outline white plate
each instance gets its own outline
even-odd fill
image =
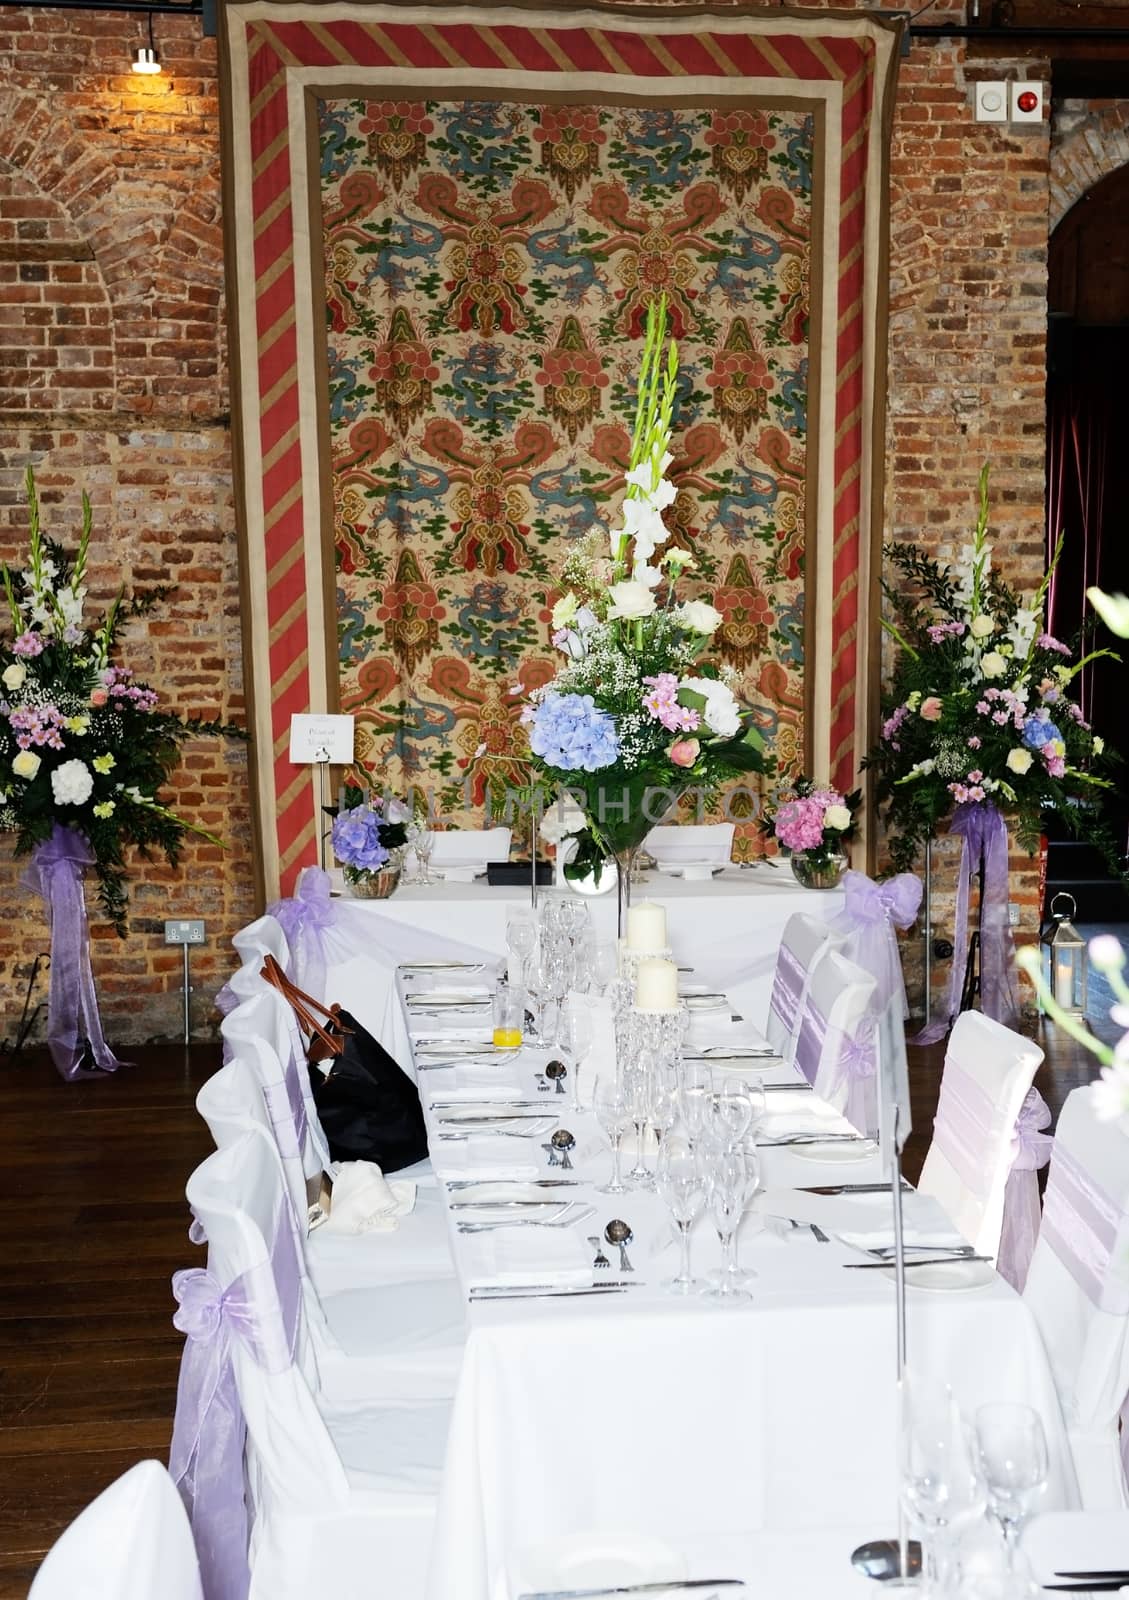
[[[687,1575],[686,1560],[680,1553],[655,1538],[612,1532],[606,1534],[584,1533],[528,1549],[518,1558],[522,1588],[544,1589],[625,1585],[669,1580],[675,1584]]]
[[[919,1266],[907,1266],[905,1275],[907,1287],[931,1291],[947,1291],[980,1289],[991,1285],[997,1276],[991,1262],[964,1261],[954,1260]],[[892,1268],[888,1276],[893,1279],[894,1273]]]
[[[686,994],[681,997],[688,1010],[697,1011],[710,1011],[729,1010],[730,1002],[726,996],[716,997],[709,994]]]
[[[859,1140],[794,1146],[786,1147],[789,1154],[800,1158],[823,1163],[851,1163],[874,1158],[878,1153],[878,1146],[870,1140]]]

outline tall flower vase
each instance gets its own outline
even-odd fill
[[[632,877],[642,846],[642,839],[634,844],[616,851],[614,855],[617,871],[617,891],[618,935],[621,940],[626,937],[627,915],[631,901]]]
[[[104,1040],[91,969],[88,925],[83,890],[83,871],[96,860],[88,842],[78,831],[55,824],[50,839],[36,846],[22,884],[39,894],[45,902],[51,937],[47,1044],[57,1070],[66,1081],[103,1076],[122,1065]],[[98,1070],[88,1070],[83,1063],[89,1058]]]

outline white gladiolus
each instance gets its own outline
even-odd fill
[[[674,615],[679,622],[690,631],[703,635],[711,635],[723,622],[723,615],[709,603],[697,599],[683,603],[676,608]]]
[[[1095,587],[1087,589],[1087,597],[1105,624],[1119,637],[1129,638],[1129,596],[1122,594],[1108,594]]]
[[[644,583],[632,580],[625,580],[611,586],[608,592],[612,603],[607,613],[608,619],[636,620],[653,614],[657,604],[652,590]]]
[[[662,581],[662,574],[660,569],[640,562],[633,568],[632,579],[650,589],[656,589]]]
[[[634,559],[637,564],[647,562],[656,549],[668,540],[669,534],[658,510],[646,500],[636,499],[625,502],[623,507],[624,533],[634,540]]]
[[[54,798],[57,805],[71,804],[82,805],[88,800],[93,789],[93,778],[85,763],[76,758],[63,763],[51,773],[51,781]]]

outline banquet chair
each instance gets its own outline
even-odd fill
[[[300,1213],[305,1211],[306,1182],[317,1179],[330,1165],[330,1153],[313,1098],[303,1042],[290,1007],[271,986],[261,979],[261,990],[243,1001],[221,1022],[221,1036],[232,1054],[242,1054],[260,1079],[264,1099]]]
[[[211,1416],[199,1397],[222,1386],[201,1384],[200,1373],[230,1366],[246,1432],[246,1480],[251,1512],[248,1600],[305,1600],[315,1592],[356,1600],[378,1593],[390,1600],[414,1600],[422,1595],[449,1417],[446,1401],[333,1406],[314,1395],[300,1358],[308,1333],[303,1296],[296,1290],[287,1194],[275,1150],[261,1131],[255,1130],[208,1158],[189,1179],[186,1194],[210,1241],[209,1268],[174,1277],[179,1325],[187,1334],[171,1460],[183,1486],[191,1488],[194,1451],[203,1458],[221,1442],[224,1418]],[[225,1551],[206,1502],[197,1497],[190,1509],[198,1545],[222,1565],[240,1560],[238,1529]],[[230,1459],[226,1481],[234,1482]]]
[[[802,1003],[807,993],[812,969],[817,959],[828,950],[842,948],[844,940],[823,921],[802,913],[794,913],[785,924],[775,968],[765,1035],[772,1048],[788,1062],[793,1063]]]
[[[204,1600],[193,1538],[181,1499],[163,1464],[151,1459],[136,1464],[99,1494],[63,1532],[42,1563],[31,1585],[29,1600],[155,1600]]]
[[[1016,1124],[1044,1053],[1037,1045],[981,1013],[970,1011],[959,1014],[947,1046],[932,1140],[924,1162],[918,1186],[920,1192],[934,1196],[975,1252],[995,1259],[999,1251],[1005,1208],[1005,1196],[1016,1150]]]
[[[794,1063],[819,1096],[839,1110],[863,1133],[873,1133],[877,1129],[876,1078],[873,1002],[876,989],[876,979],[845,958],[837,949],[827,948],[815,958],[800,1005],[795,1047]]]
[[[273,955],[285,972],[289,972],[291,964],[291,954],[283,928],[277,919],[268,913],[261,916],[237,932],[233,937],[232,943],[243,965],[256,961],[260,967],[266,956]]]
[[[1043,1219],[1023,1295],[1040,1331],[1062,1405],[1083,1508],[1096,1511],[1129,1507],[1123,1459],[1129,1449],[1125,1403],[1129,1393],[1129,1139],[1120,1123],[1098,1119],[1089,1085],[1071,1091],[1059,1116],[1044,1201]],[[1122,1413],[1119,1453],[1118,1411]]]

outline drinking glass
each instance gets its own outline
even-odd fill
[[[572,1110],[577,1113],[581,1108],[579,1098],[579,1071],[593,1044],[593,1029],[591,1015],[574,1000],[562,1008],[557,1027],[557,1047],[569,1059],[572,1084]]]
[[[429,865],[435,842],[435,834],[424,822],[414,824],[414,837],[412,841],[419,867],[418,882],[423,885],[430,885],[435,882]]]
[[[746,1141],[751,1136],[755,1138],[756,1131],[765,1116],[767,1105],[766,1095],[763,1078],[760,1074],[750,1074],[742,1079],[750,1104],[750,1121]]]
[[[506,938],[507,948],[518,964],[519,971],[515,974],[511,973],[511,978],[521,982],[525,979],[525,965],[535,948],[537,935],[536,927],[531,917],[526,913],[511,912],[507,917],[506,930]]]
[[[692,1143],[684,1131],[673,1131],[661,1143],[656,1168],[656,1190],[668,1208],[678,1233],[681,1253],[679,1271],[675,1277],[665,1282],[663,1287],[676,1294],[684,1295],[696,1292],[701,1285],[692,1277],[690,1267],[690,1236],[691,1230],[705,1203],[705,1185]]]
[[[723,1268],[716,1281],[705,1292],[708,1297],[729,1303],[749,1297],[749,1291],[742,1285],[735,1257],[736,1235],[744,1208],[747,1179],[744,1156],[735,1147],[722,1150],[705,1142],[698,1145],[697,1155],[699,1170],[704,1178],[706,1197],[723,1252]]]
[[[628,1192],[620,1174],[620,1148],[622,1137],[631,1120],[629,1104],[623,1087],[616,1074],[598,1076],[593,1087],[593,1108],[597,1122],[610,1144],[613,1154],[613,1172],[609,1183],[599,1187],[598,1192],[606,1194],[620,1194]]]
[[[525,985],[531,1003],[527,1029],[527,1042],[538,1048],[546,1046],[549,1042],[546,1036],[546,1012],[553,984],[552,958],[545,944],[541,942],[525,964]]]
[[[985,1501],[985,1489],[978,1475],[974,1441],[968,1435],[950,1389],[941,1382],[906,1372],[899,1386],[901,1406],[899,1448],[902,1505],[922,1532],[922,1563],[925,1595],[941,1593],[944,1566],[948,1559],[947,1543],[962,1524],[981,1514]]]
[[[680,1101],[680,1092],[677,1072],[669,1062],[659,1062],[651,1076],[648,1109],[648,1122],[655,1132],[656,1140],[660,1150],[666,1137],[679,1119]]]
[[[1048,1450],[1041,1418],[1032,1408],[1021,1404],[999,1402],[982,1405],[975,1415],[975,1433],[979,1462],[987,1492],[989,1509],[1001,1528],[1007,1546],[1009,1565],[1014,1568],[1016,1552],[1023,1526],[1048,1479]]]
[[[651,1086],[656,1064],[650,1051],[640,1050],[628,1058],[624,1073],[624,1085],[637,1142],[635,1165],[626,1176],[628,1184],[640,1189],[654,1189],[654,1179],[646,1164],[645,1145],[650,1106]]]
[[[591,976],[593,982],[604,994],[618,974],[618,952],[615,943],[610,941],[597,941],[594,946],[591,962]]]
[[[717,1143],[733,1148],[739,1146],[750,1125],[752,1117],[752,1102],[746,1085],[739,1077],[719,1073],[715,1080],[715,1087],[711,1096],[709,1126],[711,1135]]]
[[[522,1043],[525,1012],[525,992],[519,986],[500,985],[493,996],[493,1045],[502,1049],[518,1049]]]
[[[682,1119],[692,1143],[698,1142],[703,1136],[706,1125],[712,1088],[712,1073],[705,1063],[683,1062],[681,1070],[681,1088],[680,1095]]]

